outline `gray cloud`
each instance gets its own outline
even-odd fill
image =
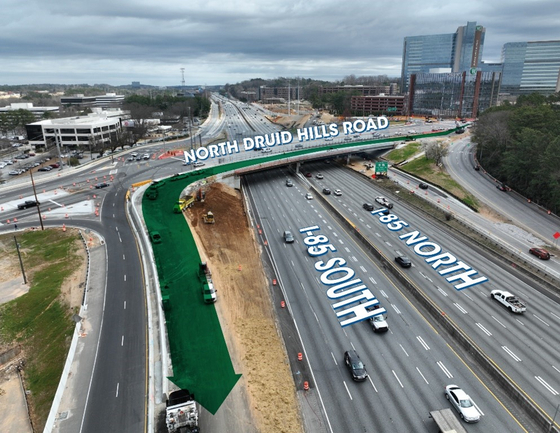
[[[180,68],[185,67],[185,81],[189,84],[217,84],[258,77],[298,76],[334,80],[349,74],[400,76],[403,37],[426,34],[451,33],[468,21],[476,21],[487,29],[483,56],[485,60],[499,60],[503,44],[507,42],[560,39],[560,18],[556,0],[441,1],[419,2],[415,1],[381,2],[317,0],[301,1],[294,0],[282,1],[201,0],[156,2],[144,0],[131,0],[82,2],[59,0],[55,2],[0,0],[5,23],[0,29],[0,84],[50,83],[92,83],[127,84],[133,81],[157,85],[179,85],[181,79]]]

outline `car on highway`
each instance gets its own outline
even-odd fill
[[[368,211],[373,211],[374,209],[374,208],[373,204],[369,203],[364,203],[363,206],[364,209]]]
[[[542,260],[546,260],[550,259],[550,253],[546,250],[542,248],[536,247],[534,247],[529,249],[530,254],[534,255],[537,257]]]
[[[320,173],[319,172],[316,176],[317,179],[322,179],[324,178],[322,174]]]
[[[35,207],[39,205],[40,203],[34,200],[27,200],[23,203],[21,203],[17,205],[17,208],[20,210],[26,209],[31,207]]]
[[[268,148],[264,148],[260,151],[263,153],[271,153],[272,151],[272,149]]]
[[[110,186],[110,184],[105,182],[100,182],[102,183],[97,183],[95,186],[96,189],[99,189],[104,188]]]
[[[303,144],[299,143],[295,144],[294,148],[297,149],[301,149],[303,148]]]
[[[325,141],[333,141],[333,138],[332,137],[329,137],[325,138]]]
[[[335,189],[333,193],[334,193],[335,196],[340,196],[342,195],[342,191],[339,189]]]
[[[351,350],[344,353],[344,362],[348,369],[354,381],[365,381],[368,376],[365,366],[362,362],[359,356],[355,350]]]
[[[305,172],[305,177],[311,178],[312,177],[312,173],[308,172],[306,174]]]
[[[466,422],[478,422],[480,419],[480,413],[469,396],[461,388],[453,384],[445,386],[445,397],[449,400],[451,404],[457,411],[462,419]]]
[[[386,207],[386,208],[391,209],[393,208],[393,204],[390,202],[389,202],[387,198],[383,196],[379,196],[375,198],[375,201],[379,204]]]
[[[201,167],[205,165],[205,163],[198,161],[196,162],[194,162],[193,165],[195,167]]]
[[[508,187],[505,184],[501,183],[496,186],[499,190],[506,192],[508,191]]]
[[[147,153],[143,155],[142,158],[142,159],[147,160],[151,159],[150,158],[150,154]]]
[[[428,185],[427,183],[421,182],[420,184],[419,182],[419,187],[420,189],[424,189],[427,190],[429,186]]]
[[[474,166],[474,170],[479,171],[480,169],[480,164],[479,166],[478,164]]]
[[[323,194],[328,195],[329,195],[331,194],[331,190],[329,188],[325,188],[322,190]]]
[[[294,238],[292,233],[291,232],[291,231],[286,230],[285,232],[284,230],[283,236],[285,243],[292,243],[294,242]]]
[[[406,268],[411,267],[411,260],[406,256],[397,256],[396,258],[395,256],[395,260],[401,267]]]
[[[289,187],[293,187],[293,182],[289,179],[287,179],[286,182],[286,186]]]
[[[308,200],[312,200],[313,198],[312,194],[311,193],[307,193],[305,196],[306,199]]]

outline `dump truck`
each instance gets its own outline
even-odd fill
[[[430,412],[430,417],[432,418],[439,428],[439,433],[467,433],[465,429],[455,415],[451,409],[447,408],[446,409],[436,410]]]
[[[526,312],[526,304],[521,301],[514,295],[509,292],[501,290],[492,290],[490,297],[502,304],[512,312],[520,314]]]
[[[203,215],[203,219],[204,223],[209,224],[214,224],[215,222],[214,216],[212,212],[210,210],[208,213]]]
[[[181,432],[188,433],[200,433],[198,419],[199,415],[194,395],[187,390],[179,390],[170,393],[166,403],[166,422],[168,433],[177,433]]]
[[[186,195],[179,199],[175,204],[173,209],[174,213],[180,213],[186,209],[191,207],[194,203],[195,199],[194,200],[194,196]]]

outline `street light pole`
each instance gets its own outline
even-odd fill
[[[32,172],[34,170],[30,169],[29,171],[31,179],[32,187],[36,203],[37,203],[37,210],[41,227],[41,230],[44,230],[44,226],[43,224],[42,217],[40,209],[40,203],[39,203],[37,195],[33,177]]]
[[[17,251],[20,264],[24,281],[23,284],[27,284],[27,282],[23,264],[21,256],[19,246],[19,242],[18,244],[17,239],[15,235],[14,238],[14,239]]]

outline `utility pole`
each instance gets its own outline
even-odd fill
[[[42,232],[44,228],[41,212],[40,209],[40,203],[39,203],[37,195],[33,177],[32,173],[32,169],[29,170],[29,171],[31,179],[32,187],[36,203],[37,203],[37,209],[39,220],[41,227]]]
[[[20,252],[19,245],[19,244],[15,235],[14,234],[14,239],[17,251],[20,264],[24,281],[23,284],[27,284],[27,282],[23,264]]]

